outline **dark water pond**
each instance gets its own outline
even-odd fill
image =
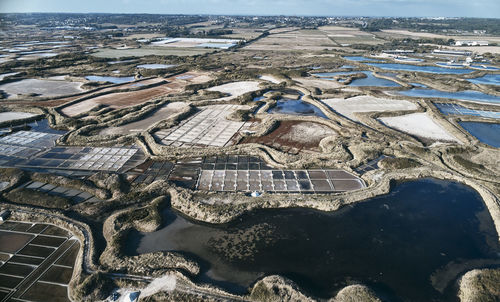
[[[51,128],[47,119],[43,119],[41,120],[35,121],[28,124],[30,127],[32,131],[42,132],[54,134],[58,134],[63,135],[67,133],[69,131],[62,130],[58,130]]]
[[[368,65],[376,67],[387,70],[397,70],[406,71],[421,72],[441,74],[467,74],[473,72],[473,70],[460,68],[449,68],[437,66],[428,66],[422,65],[422,66],[406,64],[390,63],[365,63]]]
[[[397,183],[388,195],[382,196],[329,213],[306,209],[292,209],[258,210],[242,216],[230,223],[223,225],[215,225],[196,223],[182,217],[167,209],[165,213],[166,226],[158,231],[144,234],[136,231],[129,233],[126,252],[130,255],[159,251],[180,251],[202,262],[202,274],[196,281],[212,283],[234,292],[243,292],[258,279],[266,275],[279,274],[292,279],[308,292],[320,297],[329,297],[346,285],[359,282],[369,285],[381,295],[395,301],[456,301],[456,294],[451,285],[442,293],[433,288],[430,279],[432,274],[453,261],[461,263],[476,259],[499,259],[498,238],[491,218],[478,193],[467,186],[452,182],[429,179]]]
[[[493,147],[500,148],[500,124],[489,123],[477,122],[459,122],[460,125],[472,135],[482,142]]]
[[[317,116],[323,118],[327,118],[325,114],[317,107],[301,100],[283,99],[276,102],[276,106],[268,110],[269,113],[274,114],[286,114],[304,116]]]

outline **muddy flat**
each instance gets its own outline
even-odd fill
[[[327,126],[321,124],[310,122],[282,121],[277,129],[267,135],[260,137],[253,137],[245,139],[242,143],[257,143],[262,144],[285,151],[293,153],[296,153],[304,149],[314,151],[319,151],[319,144],[322,139],[331,136],[336,135],[336,132]]]
[[[36,79],[26,79],[19,81],[0,85],[0,90],[4,91],[9,95],[8,98],[15,98],[19,95],[35,94],[42,97],[51,97],[75,94],[84,91],[79,87],[83,84],[80,82],[73,82],[52,80]]]
[[[113,135],[120,134],[125,135],[131,133],[144,131],[156,123],[163,120],[167,119],[172,116],[179,113],[183,110],[188,106],[186,103],[178,102],[173,102],[175,103],[170,103],[162,107],[150,115],[138,121],[127,124],[117,127],[109,127],[103,130],[98,134],[103,135]]]

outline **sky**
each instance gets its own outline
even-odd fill
[[[239,15],[276,15],[325,16],[400,16],[433,17],[487,17],[500,18],[500,0],[0,0],[0,12],[64,12],[87,13],[142,13],[165,14],[216,14]]]

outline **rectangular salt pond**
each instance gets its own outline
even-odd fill
[[[12,121],[16,120],[23,119],[35,116],[36,114],[29,113],[23,112],[0,112],[0,122]]]
[[[500,124],[489,123],[477,122],[458,122],[464,129],[483,143],[496,148],[500,148]]]
[[[442,103],[436,103],[434,104],[440,111],[440,112],[446,115],[458,115],[479,116],[489,118],[491,118],[500,119],[500,112],[489,111],[469,109],[465,107],[456,104]]]
[[[136,78],[132,76],[128,77],[123,77],[103,76],[86,76],[85,78],[90,81],[103,82],[110,82],[116,84],[120,84],[134,81],[135,79]]]
[[[500,85],[500,74],[487,74],[486,76],[470,79],[468,79],[468,81],[475,84],[494,85]]]
[[[383,60],[373,59],[374,58],[369,58],[362,56],[346,56],[342,58],[352,61],[361,62],[365,61],[366,62],[383,62]]]
[[[136,66],[137,68],[150,69],[165,69],[170,68],[176,66],[176,65],[158,64],[141,64]]]
[[[236,44],[228,43],[229,44],[215,43],[203,43],[198,45],[195,47],[206,48],[212,48],[227,49],[231,48],[235,46],[236,46]]]
[[[487,103],[500,103],[500,97],[495,96],[483,93],[478,91],[474,91],[470,90],[457,92],[447,92],[431,89],[414,88],[412,89],[403,91],[399,91],[398,94],[406,96],[414,97],[433,98],[442,98],[462,100],[475,101]]]
[[[316,73],[312,74],[323,79],[331,80],[335,80],[333,77],[343,75],[353,75],[359,73],[364,73],[366,76],[366,78],[355,79],[348,85],[353,86],[362,87],[366,86],[389,87],[400,87],[400,85],[393,81],[381,78],[375,77],[372,72],[368,71],[354,71],[352,72],[344,72],[322,73]]]
[[[481,70],[496,71],[500,70],[499,68],[493,66],[483,65],[470,65],[470,68]]]
[[[440,74],[467,74],[473,72],[473,70],[466,69],[462,68],[448,68],[436,66],[426,66],[424,65],[420,66],[407,64],[389,63],[365,63],[368,65],[386,70],[395,70],[416,72],[420,72]]]

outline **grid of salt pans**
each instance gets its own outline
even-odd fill
[[[82,154],[82,156],[76,160],[71,162],[69,168],[88,170],[103,170],[116,171],[122,167],[137,151],[137,149],[129,148],[116,148],[97,147],[93,148],[89,148],[88,152]]]
[[[453,114],[458,115],[462,115],[477,116],[489,118],[500,119],[500,112],[480,110],[476,110],[467,108],[456,104],[446,103],[436,103],[435,105],[443,114],[448,115]]]
[[[178,126],[171,129],[158,131],[155,134],[161,141],[165,145],[178,147],[185,146],[202,145],[220,147],[230,144],[230,139],[243,127],[249,123],[226,120],[225,116],[238,109],[247,108],[246,106],[232,105],[213,105],[202,109],[203,110],[190,118],[184,121]]]
[[[37,147],[46,147],[53,146],[55,141],[61,135],[40,132],[32,131],[19,131],[1,138],[0,139],[0,144],[14,145],[27,146],[27,145]]]

